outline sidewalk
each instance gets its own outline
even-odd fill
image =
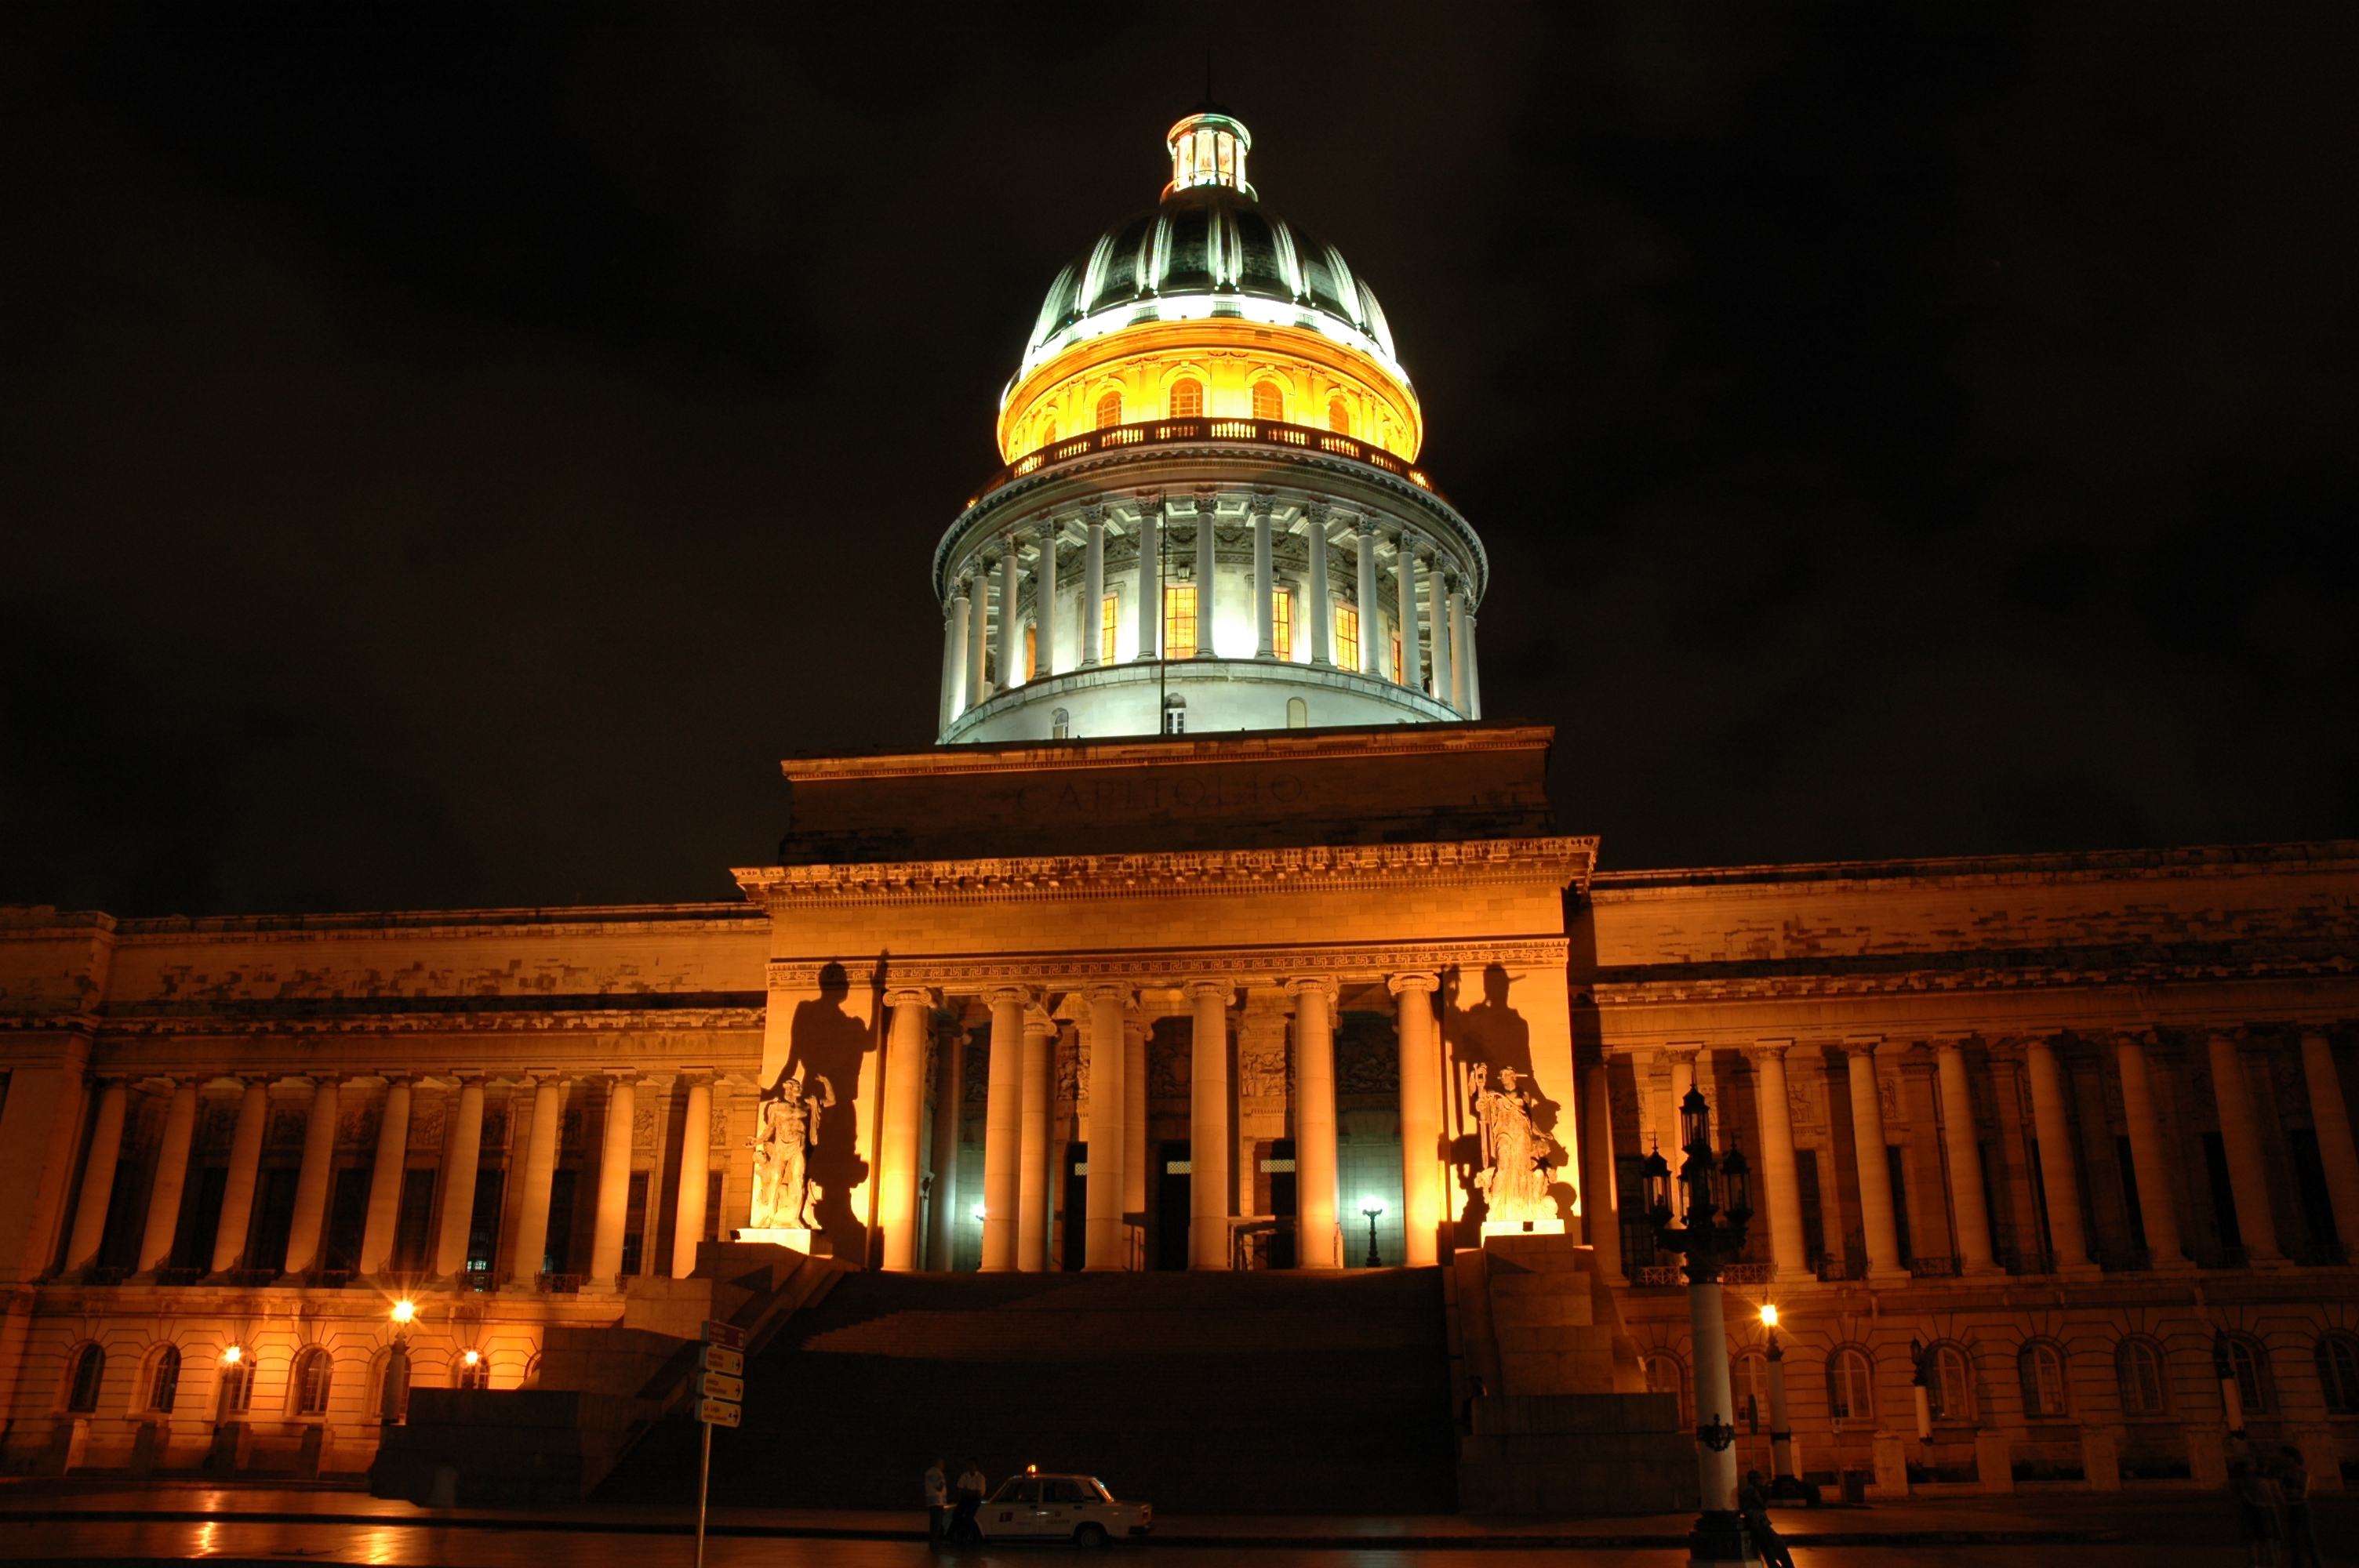
[[[93,1478],[71,1482],[11,1480],[0,1485],[0,1523],[125,1521],[168,1525],[224,1522],[630,1536],[681,1536],[693,1531],[692,1509],[582,1505],[569,1508],[426,1509],[355,1491],[245,1487],[168,1480],[138,1485]],[[2093,1496],[2084,1493],[1931,1498],[1864,1507],[1778,1509],[1777,1520],[1788,1541],[1804,1546],[1974,1546],[2230,1542],[2234,1538],[2227,1498],[2179,1489]],[[1683,1546],[1691,1515],[1551,1519],[1410,1516],[1300,1517],[1297,1516],[1159,1516],[1152,1543],[1160,1548],[1643,1549]],[[921,1542],[925,1531],[920,1512],[715,1509],[708,1532],[721,1538]],[[2359,1531],[2359,1497],[2317,1498],[2321,1539]]]

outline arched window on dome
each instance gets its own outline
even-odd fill
[[[1095,407],[1095,428],[1102,429],[1116,427],[1123,423],[1123,399],[1119,390],[1110,390],[1100,395]]]
[[[1203,389],[1201,383],[1191,378],[1184,378],[1171,384],[1169,394],[1169,416],[1175,418],[1201,416],[1203,411]]]
[[[1332,432],[1347,435],[1351,434],[1351,421],[1348,407],[1341,397],[1330,399],[1327,409],[1327,419],[1329,427]]]
[[[1054,443],[1059,438],[1059,430],[1054,416],[1044,418],[1041,425],[1038,446],[1044,448]]]
[[[1276,382],[1266,379],[1254,383],[1252,389],[1252,410],[1254,418],[1277,421],[1283,420],[1285,416],[1285,406],[1282,391]]]

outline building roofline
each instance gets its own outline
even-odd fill
[[[2359,839],[2323,839],[2236,845],[2013,854],[1600,871],[1593,879],[1593,891],[1599,896],[1695,888],[1925,880],[1929,881],[2097,879],[2131,874],[2228,875],[2264,871],[2359,871]]]
[[[1120,766],[1169,766],[1264,760],[1295,762],[1346,757],[1545,750],[1553,741],[1553,726],[1470,722],[1441,724],[1396,724],[1309,730],[1279,730],[1178,737],[1138,736],[1089,740],[950,744],[922,750],[790,757],[781,761],[781,772],[791,782],[806,782],[1023,772],[1029,773]]]

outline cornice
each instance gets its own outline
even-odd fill
[[[1441,727],[1390,724],[1301,731],[1276,730],[1245,736],[1114,739],[1060,742],[997,742],[861,754],[796,757],[781,761],[782,774],[796,783],[916,776],[930,777],[1145,766],[1232,765],[1246,762],[1296,762],[1332,759],[1539,751],[1549,747],[1555,732],[1551,726],[1479,722]]]
[[[2356,978],[2347,958],[2314,964],[2288,963],[2237,966],[2143,964],[2097,969],[1980,964],[1950,968],[1829,969],[1823,972],[1701,975],[1620,981],[1601,979],[1586,982],[1584,989],[1602,1005],[1630,1007],[1875,996],[1992,992],[2080,991],[2210,984]]]
[[[1945,887],[2021,882],[2076,882],[2126,879],[2164,881],[2309,872],[2359,873],[2359,839],[2330,839],[2170,849],[2028,854],[1602,871],[1594,878],[1593,895],[1602,903],[1690,895],[1700,892],[1775,893],[1800,883],[1828,890],[1887,889],[1897,881]]]
[[[773,910],[817,899],[832,903],[1003,902],[1220,894],[1262,889],[1312,891],[1413,880],[1425,887],[1549,881],[1560,887],[1584,884],[1594,860],[1597,838],[1554,837],[1403,844],[740,868],[734,872],[750,900]]]
[[[76,1021],[72,1032],[103,1044],[135,1038],[203,1036],[250,1038],[266,1035],[334,1036],[373,1034],[679,1033],[764,1027],[765,1004],[568,1010],[520,1005],[498,1011],[456,1008],[426,1011],[371,1011],[364,1000],[346,1009],[305,1011],[233,1003],[215,1008],[194,1007],[166,1012],[111,1013],[96,1021]],[[0,1035],[59,1031],[54,1019],[0,1017]],[[499,999],[525,1004],[531,999]]]
[[[818,990],[822,969],[841,968],[854,989],[929,986],[956,992],[977,992],[999,986],[1038,987],[1056,992],[1108,984],[1178,990],[1212,972],[1229,978],[1238,986],[1279,985],[1298,979],[1376,980],[1405,973],[1430,976],[1450,969],[1478,969],[1493,965],[1519,969],[1562,969],[1570,946],[1562,935],[1512,938],[1301,946],[1172,948],[1128,952],[1060,951],[898,957],[879,960],[850,960],[808,957],[772,959],[767,969],[772,992]]]

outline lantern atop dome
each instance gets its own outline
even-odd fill
[[[1167,135],[1167,146],[1172,157],[1172,178],[1162,192],[1165,199],[1180,191],[1204,186],[1218,186],[1235,189],[1251,200],[1256,195],[1245,177],[1245,159],[1251,146],[1251,135],[1240,120],[1208,103],[1177,122]]]

